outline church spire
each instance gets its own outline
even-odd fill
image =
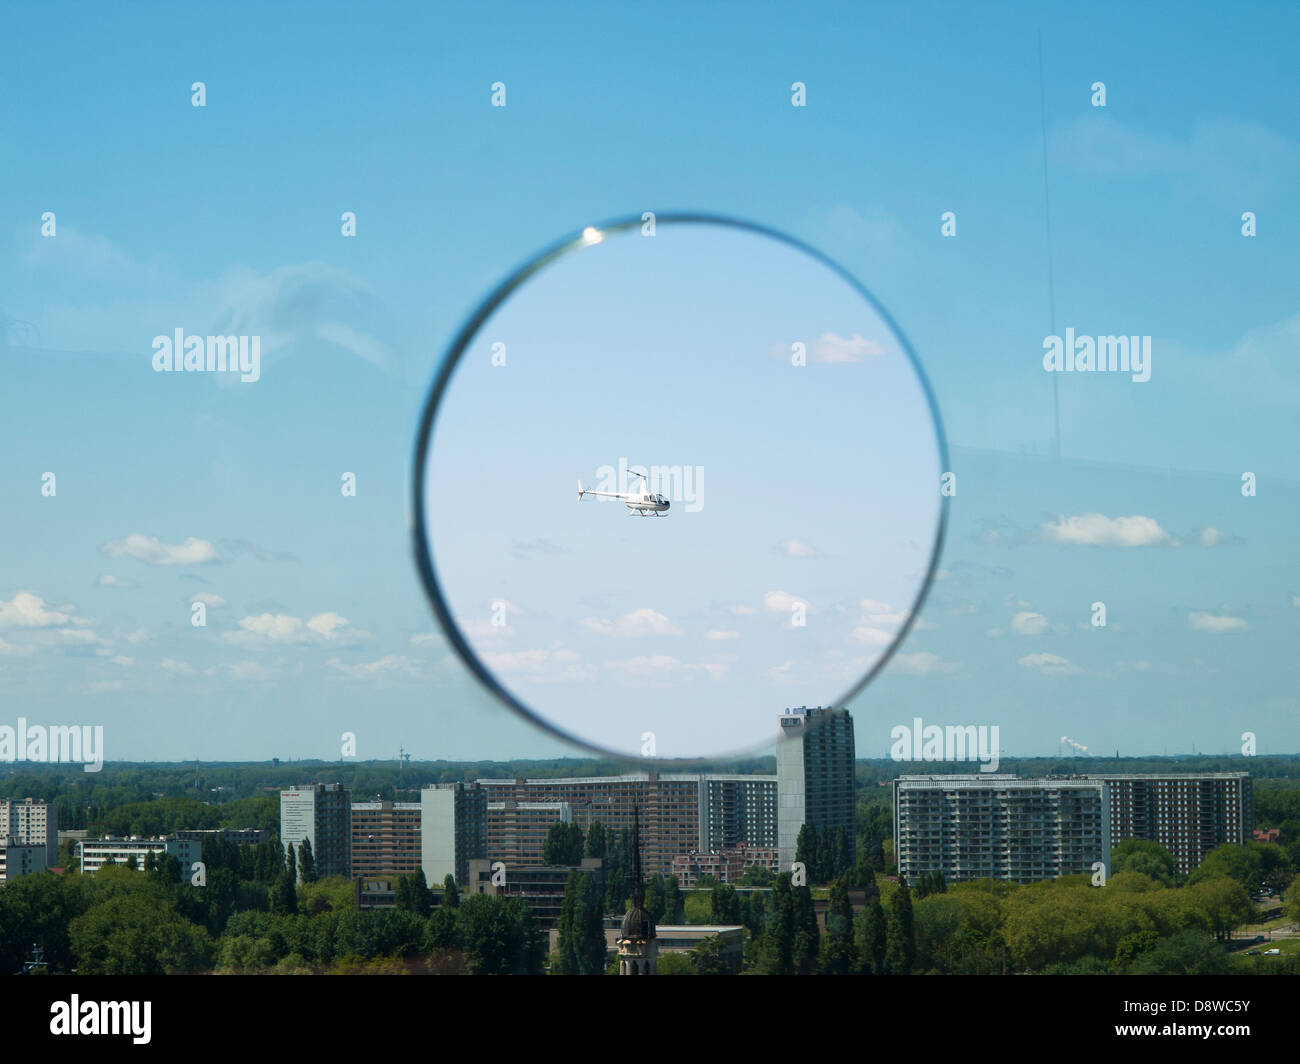
[[[639,823],[639,806],[634,806],[633,845],[633,889],[632,898],[634,907],[639,909],[643,906],[645,894],[641,858]]]

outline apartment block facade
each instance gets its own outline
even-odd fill
[[[1104,780],[1079,777],[1055,779],[1019,779],[1011,775],[905,775],[893,782],[894,840],[899,872],[910,880],[940,871],[949,882],[988,878],[1024,883],[1095,871],[1097,862],[1109,869],[1111,834],[1107,786]]]

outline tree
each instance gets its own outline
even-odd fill
[[[804,975],[813,974],[816,968],[819,946],[819,931],[809,886],[805,885],[792,887],[794,933],[791,950],[791,960],[795,974]]]
[[[313,852],[310,839],[304,838],[300,844],[298,851],[298,876],[299,882],[306,884],[315,882],[317,878]]]
[[[603,973],[606,966],[606,943],[604,931],[602,899],[595,879],[591,874],[574,869],[570,874],[561,908],[558,924],[558,942],[552,970],[554,974],[594,975]]]
[[[758,970],[764,974],[775,975],[794,974],[792,958],[795,932],[795,917],[790,874],[784,873],[777,877],[774,889],[770,892],[758,960]]]
[[[836,880],[831,886],[827,914],[825,919],[826,931],[822,941],[819,959],[819,970],[823,975],[851,975],[856,965],[856,953],[854,941],[853,915],[846,886],[842,880]]]
[[[1145,930],[1129,934],[1120,940],[1115,953],[1113,964],[1114,970],[1121,973],[1125,972],[1137,957],[1152,950],[1160,941],[1160,934],[1153,930]]]
[[[1210,935],[1195,929],[1187,929],[1169,938],[1161,939],[1153,948],[1136,956],[1129,969],[1130,974],[1143,975],[1212,975],[1227,974],[1228,960],[1222,948]]]
[[[696,975],[724,975],[735,974],[734,964],[727,958],[722,936],[715,934],[706,939],[694,948],[690,954]]]
[[[684,917],[684,901],[682,892],[676,875],[669,875],[664,882],[664,903],[663,922],[669,924],[679,924]]]
[[[748,887],[771,887],[774,878],[772,873],[762,864],[752,864],[744,870],[738,885]]]
[[[281,915],[295,915],[298,911],[296,888],[291,874],[286,870],[277,880],[273,888],[270,903],[272,912]]]
[[[433,896],[428,884],[422,867],[417,869],[412,879],[412,885],[413,899],[415,904],[414,912],[418,917],[426,918],[431,915],[433,908]]]
[[[628,898],[631,888],[632,849],[633,845],[631,829],[622,828],[616,838],[606,840],[605,874],[606,882],[605,911],[612,913],[622,913],[626,911]]]
[[[1113,848],[1111,856],[1110,876],[1123,872],[1137,872],[1148,876],[1167,887],[1174,886],[1177,880],[1177,871],[1175,859],[1165,847],[1153,841],[1140,839],[1128,839]]]
[[[540,974],[543,960],[543,947],[534,919],[525,902],[519,898],[507,898],[482,894],[470,894],[463,898],[455,920],[464,946],[467,974]]]
[[[579,973],[577,915],[580,874],[575,868],[569,875],[557,922],[557,950],[552,956],[551,973],[558,975],[574,975]]]
[[[291,842],[286,845],[286,850],[284,860],[284,867],[291,879],[296,880],[297,870],[296,864],[295,851]]]
[[[449,873],[444,877],[443,888],[444,891],[442,903],[443,907],[449,909],[454,909],[458,907],[460,899],[458,889],[453,875]],[[421,876],[423,876],[423,872],[421,868]]]
[[[915,945],[911,894],[905,876],[899,875],[897,888],[890,899],[886,911],[886,933],[885,966],[889,974],[910,974],[915,953]]]
[[[816,846],[816,828],[806,823],[800,827],[797,837],[796,844],[795,861],[804,865],[809,881],[818,882],[817,874],[818,870]]]
[[[205,967],[210,956],[211,945],[205,932],[180,916],[162,896],[152,891],[133,891],[112,896],[92,907],[69,926],[69,937],[80,975],[159,975],[171,972],[191,972]]]
[[[599,820],[593,820],[589,826],[587,834],[584,853],[587,858],[604,858],[606,847],[605,829]]]
[[[554,866],[576,866],[582,863],[584,848],[584,839],[582,830],[578,825],[555,822],[550,825],[543,846],[543,864]]]
[[[690,956],[686,954],[665,952],[660,955],[657,962],[656,971],[658,975],[697,975],[696,969]]]
[[[593,975],[603,974],[606,964],[607,949],[604,927],[602,896],[596,878],[591,873],[581,873],[579,900],[575,916],[575,926],[578,936],[578,965],[580,974]]]
[[[666,894],[666,885],[662,874],[656,874],[646,883],[644,909],[656,925],[662,922],[667,903]]]
[[[423,870],[419,869],[415,874],[398,876],[395,891],[395,907],[397,911],[409,913],[421,918],[427,918],[432,912],[432,894],[427,885]]]
[[[741,922],[739,897],[734,887],[727,885],[718,885],[713,888],[710,894],[710,921],[716,925],[733,925]]]
[[[1300,877],[1297,877],[1291,884],[1285,893],[1283,901],[1283,910],[1286,916],[1300,923]]]
[[[851,837],[842,825],[836,828],[835,835],[835,848],[834,869],[831,878],[838,878],[848,873],[852,866],[853,862]]]
[[[1191,886],[1211,879],[1226,877],[1235,880],[1249,893],[1259,890],[1263,875],[1263,865],[1262,856],[1254,844],[1223,844],[1209,852],[1198,867],[1188,877],[1187,884]]]

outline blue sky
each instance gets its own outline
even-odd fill
[[[595,220],[685,207],[749,218],[809,242],[849,268],[897,321],[932,381],[959,480],[940,575],[919,629],[854,707],[861,754],[885,756],[890,726],[905,721],[999,724],[1006,753],[1051,752],[1064,734],[1104,751],[1236,750],[1246,729],[1273,752],[1300,748],[1296,711],[1297,567],[1297,188],[1300,162],[1292,55],[1299,15],[1278,7],[1149,9],[922,6],[539,11],[509,5],[488,21],[472,8],[282,6],[192,13],[142,5],[110,14],[58,6],[9,10],[0,44],[6,103],[0,110],[0,367],[0,492],[0,688],[7,718],[104,725],[107,758],[337,757],[341,732],[356,732],[358,756],[511,757],[569,750],[496,707],[449,657],[418,583],[408,540],[412,440],[426,385],[455,329],[489,288],[540,247]],[[1061,463],[1051,462],[1053,380],[1040,363],[1052,330],[1152,337],[1152,380],[1140,385],[1116,374],[1059,376]],[[151,371],[152,339],[177,329],[263,336],[263,376],[256,384]],[[1054,307],[1049,296],[1037,31],[1042,30]],[[189,624],[194,596],[209,596],[206,628]],[[340,236],[341,212],[357,213],[357,237]],[[940,236],[941,212],[957,212],[957,236]],[[790,106],[792,82],[807,83],[807,107]],[[1097,600],[1109,606],[1105,630],[1088,623]],[[190,106],[192,82],[206,82],[207,107]],[[489,106],[494,81],[507,84],[507,107]],[[1241,212],[1256,213],[1258,236],[1241,236]],[[1241,496],[1241,472],[1257,474],[1258,495]],[[44,211],[56,212],[57,237],[40,236]],[[339,493],[342,473],[356,473],[356,497]],[[1107,107],[1089,103],[1097,80],[1107,83]],[[40,495],[45,471],[57,474],[57,496]],[[707,559],[681,579],[708,581]]]

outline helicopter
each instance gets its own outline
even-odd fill
[[[643,517],[648,516],[663,516],[670,508],[670,501],[661,494],[649,492],[649,482],[645,475],[632,470],[631,475],[639,477],[645,482],[645,493],[630,492],[626,493],[597,491],[583,488],[581,480],[578,481],[578,499],[580,502],[585,495],[621,499],[629,509],[629,516],[636,513]]]

